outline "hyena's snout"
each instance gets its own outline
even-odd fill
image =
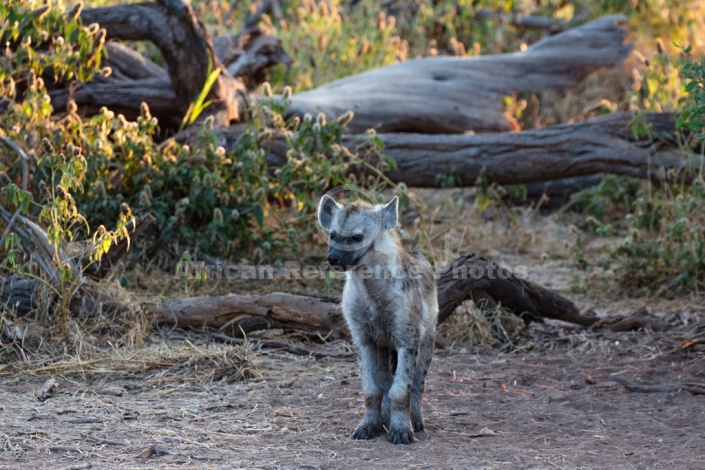
[[[336,268],[341,268],[346,270],[351,267],[356,263],[355,252],[342,250],[331,247],[328,252],[327,261],[331,267]]]
[[[342,259],[342,255],[343,253],[339,250],[331,248],[328,252],[327,258],[327,262],[332,266],[336,267],[340,266]]]

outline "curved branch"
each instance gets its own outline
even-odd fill
[[[215,114],[219,125],[226,125],[240,118],[240,106],[236,99],[237,91],[244,91],[244,85],[229,75],[216,56],[212,42],[202,23],[197,18],[191,6],[180,0],[159,0],[158,3],[147,3],[86,9],[80,14],[84,23],[98,23],[106,30],[108,38],[128,40],[150,40],[160,49],[166,62],[173,89],[179,101],[179,109],[183,117],[202,89],[210,70],[221,69],[221,74],[211,89],[208,96],[213,102],[208,114]]]

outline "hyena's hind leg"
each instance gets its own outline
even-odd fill
[[[435,338],[435,331],[429,330],[420,344],[416,370],[412,386],[411,395],[410,412],[410,416],[414,432],[424,432],[424,425],[422,409],[422,398],[425,386],[425,379],[430,365]]]

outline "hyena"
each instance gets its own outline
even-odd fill
[[[344,206],[325,194],[318,207],[319,224],[329,232],[328,264],[346,270],[346,281],[343,294],[342,309],[357,350],[365,404],[364,417],[353,433],[354,439],[373,439],[386,428],[389,441],[394,444],[411,444],[414,440],[414,432],[423,432],[422,399],[426,377],[432,354],[438,311],[436,282],[432,267],[421,253],[402,244],[395,230],[398,219],[398,197],[385,205],[371,205],[361,200]]]

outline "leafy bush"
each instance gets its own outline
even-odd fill
[[[613,270],[608,275],[617,277],[620,287],[639,294],[671,295],[705,288],[705,214],[702,209],[705,204],[705,182],[703,178],[703,168],[695,165],[686,172],[682,183],[663,182],[656,187],[647,181],[611,176],[605,177],[601,184],[576,196],[574,203],[591,214],[583,227],[597,236],[616,234],[622,237],[617,246],[610,249],[601,261],[604,267]],[[688,93],[677,121],[677,127],[684,132],[682,148],[689,151],[698,149],[699,153],[692,154],[694,159],[702,159],[705,123],[705,62],[690,59],[687,48],[681,64],[681,72],[684,90]],[[582,267],[588,267],[580,238],[575,258]]]
[[[54,116],[45,80],[55,76],[58,81],[87,80],[96,75],[110,73],[100,67],[105,32],[93,26],[82,26],[78,20],[78,9],[66,13],[59,4],[33,11],[34,3],[25,1],[4,5],[0,11],[8,20],[1,36],[4,41],[18,44],[17,53],[0,58],[0,96],[8,103],[2,133],[28,150],[32,162],[28,191],[37,198],[44,197],[45,188],[55,188],[59,181],[70,176],[71,184],[61,184],[71,201],[71,217],[81,217],[83,228],[71,232],[71,238],[90,236],[90,227],[111,225],[121,212],[121,205],[127,204],[139,213],[150,211],[158,218],[152,234],[169,257],[193,250],[217,256],[239,255],[261,259],[285,248],[296,250],[307,233],[316,202],[310,194],[319,194],[329,187],[349,181],[344,177],[356,158],[340,145],[344,126],[351,117],[347,115],[336,121],[327,121],[324,116],[282,119],[288,100],[265,102],[252,111],[252,118],[229,151],[218,145],[216,133],[208,119],[190,146],[171,141],[157,142],[158,123],[144,103],[139,117],[133,123],[105,108],[92,117],[81,117],[70,100],[65,116]],[[287,155],[274,172],[267,164],[267,150],[276,138],[285,143]],[[22,162],[14,156],[4,152],[1,163],[16,184],[22,172]],[[27,208],[29,215],[44,221],[42,207],[34,205]],[[80,156],[82,166],[69,171],[61,165],[75,164]],[[48,153],[41,147],[42,138],[53,151]]]
[[[100,225],[93,234],[86,219],[79,211],[71,191],[82,191],[82,182],[87,166],[86,160],[77,147],[69,146],[72,151],[68,155],[56,152],[50,142],[45,139],[42,143],[44,152],[38,163],[50,172],[49,178],[40,180],[37,198],[13,184],[5,173],[0,173],[1,188],[0,193],[0,203],[3,208],[16,211],[14,217],[35,213],[38,222],[44,225],[51,252],[37,255],[47,257],[42,266],[43,272],[37,274],[25,260],[38,262],[36,258],[20,256],[20,241],[15,233],[8,234],[3,247],[8,252],[3,268],[15,273],[39,279],[55,299],[54,305],[62,332],[66,334],[71,300],[83,281],[82,276],[93,264],[99,262],[113,244],[129,237],[127,226],[134,219],[128,206],[123,204],[117,220],[116,229],[111,231]],[[88,243],[77,253],[72,243],[79,238],[88,238]],[[23,240],[24,250],[37,249],[27,240]]]

